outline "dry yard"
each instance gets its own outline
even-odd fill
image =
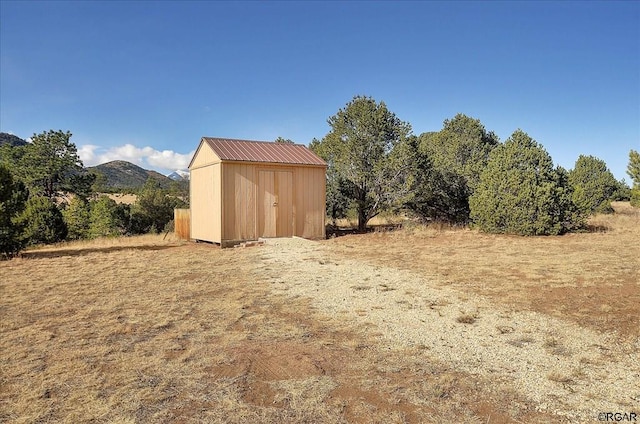
[[[148,237],[70,244],[28,251],[20,258],[0,263],[0,422],[83,422],[108,423],[187,422],[430,423],[580,423],[598,422],[598,413],[640,413],[640,212],[618,202],[616,215],[593,219],[594,232],[556,237],[527,238],[478,234],[474,231],[429,227],[406,228],[395,232],[347,236],[320,242],[291,239],[270,240],[265,246],[221,250],[214,246]]]

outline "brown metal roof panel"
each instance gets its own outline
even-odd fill
[[[222,160],[262,162],[293,164],[326,165],[324,161],[303,145],[245,140],[225,139],[219,138],[203,137],[203,139]]]

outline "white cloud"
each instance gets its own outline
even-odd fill
[[[186,169],[195,151],[186,154],[182,154],[169,150],[160,151],[148,146],[140,148],[130,144],[112,147],[106,149],[96,145],[87,144],[78,147],[78,154],[80,158],[85,166],[92,166],[116,160],[122,160],[130,162],[147,169],[153,169],[163,173],[169,173],[176,170],[182,170]]]
[[[149,156],[147,160],[150,165],[160,167],[160,168],[176,170],[180,169],[182,170],[187,168],[194,152],[187,154],[182,154],[167,150],[163,150],[162,152],[156,151],[151,155]]]
[[[96,158],[95,150],[97,150],[100,146],[92,145],[82,145],[77,148],[78,155],[82,161],[85,166],[93,166],[99,163],[95,162]]]

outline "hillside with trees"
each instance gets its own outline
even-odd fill
[[[138,200],[132,205],[120,204],[96,191],[100,183],[110,183],[106,176],[84,167],[77,153],[77,146],[71,141],[72,133],[51,130],[33,136],[30,143],[4,144],[0,148],[0,256],[4,258],[13,256],[28,246],[89,238],[141,234],[171,229],[174,207],[185,207],[188,200],[188,184],[174,181],[153,171],[148,171],[127,162],[119,161],[103,167],[114,181],[112,188],[127,181],[130,190],[138,195]]]
[[[116,160],[95,166],[87,168],[88,171],[96,176],[95,187],[97,191],[104,192],[131,192],[141,189],[145,182],[150,178],[158,182],[159,186],[164,189],[169,189],[176,181],[155,171],[143,169],[143,168],[127,161]]]
[[[0,133],[0,147],[6,144],[10,146],[23,146],[27,144],[27,142],[19,137],[12,134],[1,132]]]

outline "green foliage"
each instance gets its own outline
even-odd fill
[[[86,172],[77,154],[77,148],[70,140],[72,133],[53,130],[32,136],[32,141],[13,153],[15,159],[14,172],[29,188],[32,195],[44,196],[53,199],[61,192],[69,192],[86,198],[91,192],[91,187],[94,177]]]
[[[285,138],[278,136],[275,141],[277,143],[294,144],[294,142],[292,140],[288,139],[283,139]]]
[[[328,169],[327,174],[326,199],[326,209],[328,215],[332,220],[335,225],[336,220],[347,217],[347,216],[351,202],[350,201],[349,194],[353,192],[353,189],[349,183],[349,182],[343,179],[336,173],[335,169]]]
[[[0,145],[0,165],[4,166],[11,171],[15,179],[19,179],[16,173],[19,169],[19,164],[21,159],[24,155],[26,150],[24,146],[14,146],[8,143]]]
[[[17,222],[17,218],[24,208],[28,193],[24,185],[20,181],[15,181],[10,171],[4,166],[0,165],[0,258],[12,257],[22,249],[23,245],[21,237],[23,226]]]
[[[557,166],[554,170],[558,196],[556,198],[554,213],[562,227],[562,233],[583,230],[586,225],[586,216],[575,204],[572,199],[573,195],[573,188],[569,181],[569,172],[561,166]]]
[[[23,241],[26,245],[49,244],[56,243],[64,240],[67,234],[67,228],[60,210],[52,200],[43,196],[30,197],[26,204],[24,210],[17,220],[18,224],[24,227],[22,237]]]
[[[402,121],[389,111],[383,101],[379,103],[369,97],[357,96],[328,120],[331,130],[322,140],[314,146],[315,151],[329,164],[330,185],[336,189],[329,194],[333,195],[342,194],[353,203],[358,213],[358,226],[360,231],[364,230],[368,220],[385,209],[397,206],[403,202],[408,193],[405,183],[410,167],[409,161],[402,157],[404,150],[402,146],[411,130],[410,125]],[[334,203],[342,206],[342,200],[336,198]]]
[[[492,132],[487,132],[479,119],[475,119],[462,114],[457,114],[453,119],[444,121],[443,129],[436,133],[427,133],[420,135],[420,151],[428,156],[436,169],[451,172],[464,177],[471,194],[479,182],[480,176],[488,161],[490,153],[499,143],[498,137]]]
[[[627,174],[631,177],[633,182],[630,197],[630,201],[632,206],[636,207],[640,207],[640,153],[632,149],[629,154],[629,163],[627,169]]]
[[[493,150],[486,167],[480,177],[479,185],[469,199],[471,217],[478,228],[485,232],[527,235],[547,235],[560,234],[580,226],[582,217],[575,209],[571,201],[571,190],[568,184],[567,173],[562,168],[554,169],[552,159],[543,147],[521,130],[516,130],[506,142]]]
[[[633,182],[634,186],[640,185],[640,153],[632,149],[629,153],[629,163],[627,167],[627,173],[631,178]]]
[[[93,192],[98,193],[109,193],[110,187],[107,186],[108,182],[107,177],[104,173],[97,169],[93,168],[88,171],[90,174],[94,175],[93,179],[94,179],[92,187]]]
[[[630,198],[630,202],[631,206],[636,207],[640,207],[640,188],[632,188],[631,191]]]
[[[605,162],[593,156],[588,156],[580,155],[573,169],[569,174],[569,181],[574,191],[572,196],[572,200],[576,205],[586,216],[595,213],[614,213],[610,203],[611,198],[619,187],[619,183],[607,167]]]
[[[434,220],[455,223],[467,222],[469,215],[469,208],[468,199],[470,194],[465,177],[448,170],[435,168],[427,155],[423,152],[419,151],[416,144],[413,165],[413,177],[411,181],[411,195],[405,205],[420,218],[427,221]]]
[[[188,180],[181,180],[179,181],[172,181],[169,187],[166,191],[169,196],[182,200],[181,208],[188,208],[190,200],[190,188]]]
[[[90,204],[86,199],[76,196],[70,201],[68,206],[62,211],[62,214],[68,230],[67,238],[71,240],[77,240],[89,237],[90,221]]]
[[[617,186],[615,192],[611,196],[610,201],[629,201],[631,196],[631,189],[624,179],[617,181]]]
[[[327,145],[314,138],[309,145],[310,149],[328,163],[328,167],[326,173],[326,211],[334,226],[337,219],[345,218],[350,207],[351,201],[349,194],[352,190],[347,181],[342,178],[337,172],[335,166],[331,166],[330,159],[330,153],[326,151]]]
[[[115,201],[107,196],[101,196],[91,202],[89,223],[88,236],[91,238],[117,236],[123,234],[125,225],[125,221],[122,215],[121,210]]]
[[[131,233],[138,234],[162,231],[173,218],[175,208],[182,208],[186,206],[186,203],[177,197],[168,195],[166,191],[162,189],[158,181],[152,178],[149,178],[139,193],[137,202],[131,207],[130,228]]]
[[[469,198],[479,183],[480,175],[487,163],[490,153],[498,144],[498,137],[492,132],[488,132],[478,119],[471,118],[463,114],[457,114],[453,119],[444,121],[443,130],[421,134],[417,143],[415,157],[413,197],[406,205],[423,219],[447,221],[453,223],[466,223],[469,219]]]

